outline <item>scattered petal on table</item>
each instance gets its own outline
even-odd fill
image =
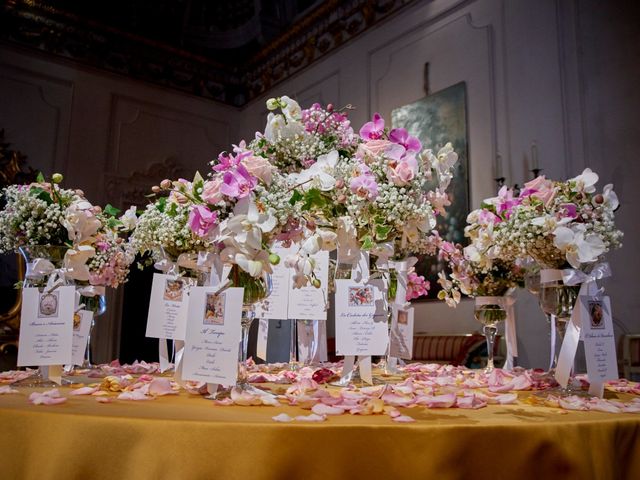
[[[131,400],[138,401],[147,400],[151,400],[155,399],[155,397],[147,395],[140,389],[136,389],[138,390],[127,391],[120,393],[117,398],[120,400]]]
[[[577,396],[570,396],[566,397],[559,397],[558,400],[559,406],[564,409],[571,410],[588,410],[585,399],[581,398]]]
[[[345,410],[342,408],[326,405],[322,403],[318,403],[311,408],[312,412],[319,415],[339,415],[344,414]]]
[[[70,392],[70,395],[91,395],[97,392],[98,391],[98,387],[90,387],[86,386],[74,390]]]
[[[463,397],[458,397],[456,401],[456,407],[463,409],[477,409],[481,408],[486,407],[487,403],[479,398],[475,394]]]
[[[405,415],[398,415],[400,416],[392,417],[392,421],[402,423],[409,423],[417,421],[413,418],[409,416]]]
[[[35,405],[53,405],[60,404],[66,402],[67,398],[61,396],[58,389],[53,389],[41,393],[39,392],[34,392],[30,394],[28,398],[29,402]]]
[[[177,394],[178,392],[172,388],[171,382],[169,378],[161,377],[157,377],[152,380],[149,385],[148,389],[148,393],[151,395],[162,396],[170,394]]]
[[[294,420],[292,417],[285,413],[282,413],[271,418],[275,421],[278,422],[290,422]]]
[[[96,397],[96,401],[99,403],[113,403],[114,401],[113,397],[112,397],[98,396],[100,397]]]
[[[314,413],[312,413],[312,414],[304,416],[297,416],[293,419],[297,421],[312,422],[321,422],[326,420],[326,416],[324,415],[318,415]]]
[[[416,398],[415,403],[426,406],[429,408],[447,408],[451,407],[456,404],[456,395],[452,393],[440,395],[430,396],[420,396]]]
[[[8,385],[6,385],[0,387],[0,395],[5,394],[9,394],[18,393],[18,390],[12,388]]]

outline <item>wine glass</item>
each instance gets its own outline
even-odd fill
[[[501,305],[488,303],[486,304],[476,305],[474,312],[475,319],[483,325],[483,332],[486,338],[488,358],[485,372],[489,373],[494,370],[494,349],[495,339],[499,323],[507,318],[507,312]]]

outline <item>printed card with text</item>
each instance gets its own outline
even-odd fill
[[[361,356],[378,355],[385,355],[387,348],[388,336],[387,312],[385,306],[383,280],[371,280],[365,283],[351,280],[336,280],[335,311],[336,351],[337,355],[357,355]]]
[[[617,360],[610,301],[609,297],[581,296],[579,301],[581,310],[582,327],[588,376],[590,384],[589,394],[602,397],[604,384],[607,380],[613,380],[618,378]]]
[[[146,336],[152,338],[159,338],[181,340],[185,340],[186,323],[189,299],[189,290],[196,284],[196,280],[191,278],[155,273],[153,279],[147,323]]]
[[[390,335],[390,356],[410,360],[412,357],[413,339],[414,323],[414,307],[404,310],[394,305],[392,308],[392,321]]]
[[[269,319],[288,319],[287,310],[289,299],[289,286],[291,269],[285,266],[285,258],[292,253],[295,247],[288,248],[280,247],[274,247],[272,251],[281,257],[278,265],[272,266],[273,273],[271,277],[272,281],[272,291],[270,295],[256,306],[256,318]]]
[[[74,315],[73,324],[72,357],[72,364],[81,366],[83,364],[86,350],[88,337],[90,332],[91,324],[93,317],[93,312],[86,310],[78,310]]]
[[[315,274],[322,284],[319,289],[312,285],[308,285],[302,288],[297,289],[293,287],[293,280],[291,283],[289,293],[289,299],[288,318],[302,320],[327,320],[327,298],[329,263],[329,252],[325,251],[321,251],[313,256],[316,262]]]
[[[241,319],[243,295],[243,288],[229,288],[217,294],[218,287],[192,287],[190,293],[183,370],[183,379],[201,381],[228,386],[234,385],[237,379],[238,357],[239,344],[241,339]]]
[[[38,366],[72,364],[72,350],[75,295],[75,286],[63,286],[50,291],[41,291],[37,288],[24,288],[23,291],[18,356],[17,366]]]

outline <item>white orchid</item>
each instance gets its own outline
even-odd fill
[[[264,250],[259,250],[247,248],[240,249],[235,245],[231,245],[224,248],[220,254],[221,259],[229,263],[237,264],[240,268],[248,273],[253,277],[258,277],[265,273],[272,274],[272,268],[269,259],[269,253]]]
[[[292,118],[287,119],[286,117],[281,114],[268,113],[267,124],[265,128],[264,137],[268,140],[273,142],[279,139],[284,139],[293,138],[297,135],[301,135],[304,131],[304,127],[302,123]]]
[[[135,205],[133,205],[128,209],[126,210],[119,220],[122,222],[122,230],[126,231],[130,231],[134,230],[137,224],[138,219],[137,214],[137,209]]]
[[[402,233],[401,243],[401,247],[404,248],[409,244],[418,242],[421,236],[421,232],[424,233],[430,232],[436,225],[436,220],[431,210],[429,213],[421,218],[408,220],[404,226]]]
[[[594,262],[606,251],[606,247],[602,239],[599,235],[591,233],[587,235],[584,225],[577,224],[570,228],[562,226],[558,227],[554,230],[554,244],[565,256],[568,262],[576,269],[580,268],[581,264]]]
[[[604,205],[610,209],[611,211],[615,211],[619,206],[619,202],[618,198],[616,194],[613,190],[613,184],[608,184],[604,186],[602,195],[604,199]]]
[[[262,241],[263,233],[268,233],[276,226],[277,220],[271,211],[260,212],[253,198],[249,197],[245,197],[239,201],[234,210],[234,216],[230,218],[221,225],[221,238],[227,245],[227,241],[231,241],[240,249],[247,248],[258,250],[262,249]]]
[[[93,247],[86,245],[80,245],[72,249],[66,251],[64,259],[64,265],[68,276],[76,280],[83,281],[89,281],[89,269],[87,264],[88,260],[95,255],[95,250]]]
[[[280,103],[283,104],[282,110],[284,114],[288,120],[294,120],[298,121],[301,120],[301,108],[299,104],[294,100],[287,96],[281,96],[280,99]]]
[[[575,191],[589,193],[593,193],[596,191],[595,184],[598,182],[599,176],[589,168],[585,168],[585,169],[580,175],[569,180],[569,182],[575,183]]]
[[[101,222],[94,214],[92,205],[88,202],[83,200],[74,203],[68,207],[65,217],[61,224],[67,229],[69,239],[76,244],[85,242],[95,235],[101,226]]]
[[[301,288],[305,286],[309,283],[309,277],[315,268],[316,264],[315,259],[304,252],[300,252],[289,256],[285,259],[285,266],[294,270],[294,274],[292,278],[294,282],[294,288]]]
[[[335,169],[339,159],[339,154],[337,150],[333,150],[325,155],[318,156],[317,162],[307,169],[294,176],[294,180],[297,184],[301,184],[303,189],[307,190],[311,188],[317,188],[323,191],[331,191],[335,186],[336,182],[335,173]]]
[[[357,258],[360,254],[360,245],[357,239],[357,231],[351,217],[343,216],[337,218],[337,244],[339,261],[347,261]]]
[[[427,151],[428,158],[432,166],[436,171],[438,175],[439,186],[443,190],[447,188],[453,176],[452,174],[452,170],[458,160],[458,156],[455,152],[451,143],[447,143],[444,147],[439,150],[437,156],[435,156],[429,151]]]

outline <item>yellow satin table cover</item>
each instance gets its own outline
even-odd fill
[[[31,389],[20,389],[19,394],[0,395],[0,479],[66,480],[163,479],[323,479],[495,479],[640,479],[640,414],[566,411],[523,403],[501,406],[490,406],[478,410],[413,408],[399,410],[416,419],[416,423],[396,424],[387,415],[365,416],[351,415],[331,416],[323,423],[277,423],[271,419],[277,414],[308,415],[310,411],[288,406],[269,407],[216,406],[213,402],[184,392],[147,401],[117,401],[106,404],[98,403],[95,397],[70,396],[66,403],[54,406],[33,406],[26,401]],[[617,398],[629,400],[629,395],[617,394]],[[67,397],[70,389],[60,389]],[[520,393],[521,400],[531,393]]]

